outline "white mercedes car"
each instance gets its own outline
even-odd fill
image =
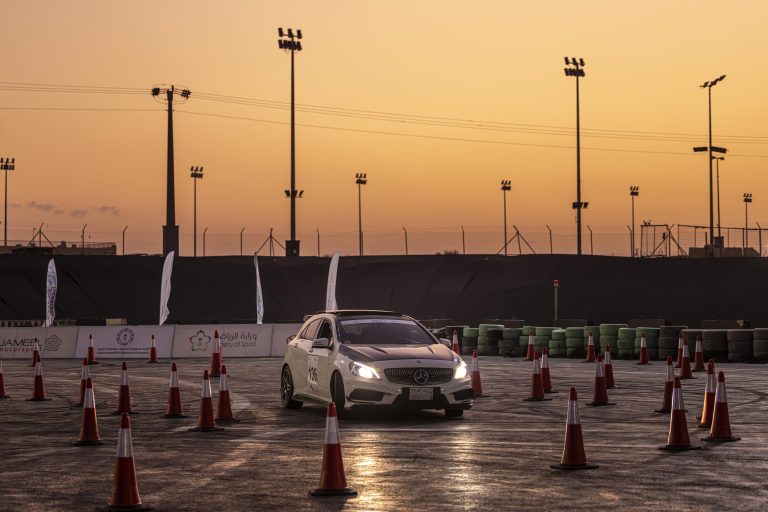
[[[415,320],[402,314],[384,311],[344,310],[318,313],[307,318],[297,335],[289,337],[281,373],[281,400],[285,408],[299,408],[305,400],[324,404],[335,402],[339,416],[344,416],[351,411],[374,407],[391,407],[409,409],[443,409],[447,416],[458,417],[472,406],[473,392],[467,364],[446,345],[447,340],[439,340]]]

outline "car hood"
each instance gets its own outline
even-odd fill
[[[388,344],[386,345],[376,345],[356,346],[344,345],[343,353],[352,359],[359,360],[365,362],[405,359],[414,359],[448,361],[453,361],[455,354],[450,349],[441,344],[419,345],[394,345]]]

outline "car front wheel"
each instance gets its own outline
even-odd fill
[[[288,365],[285,365],[281,374],[281,401],[284,408],[293,409],[300,408],[304,403],[294,399],[294,389],[291,371]]]
[[[349,416],[349,414],[344,407],[345,403],[345,391],[343,379],[339,373],[335,372],[333,375],[331,385],[331,391],[332,399],[336,408],[337,417],[341,418],[345,418]]]

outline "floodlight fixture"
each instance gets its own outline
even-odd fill
[[[639,186],[631,186],[630,189],[630,195],[633,196],[639,196]]]
[[[696,147],[693,147],[693,151],[696,152],[705,152],[709,151],[709,147],[707,146],[700,146]]]
[[[363,185],[367,184],[367,173],[356,173],[356,184],[361,185]]]
[[[302,33],[300,29],[297,29],[297,37],[298,39],[302,39]]]
[[[743,196],[743,201],[746,203],[751,203],[752,201],[752,194],[750,193],[744,193]]]
[[[712,149],[711,147],[712,152],[722,153],[723,154],[727,153],[727,149],[723,147],[712,146]]]
[[[279,27],[278,30],[279,37],[284,37],[283,27]]]
[[[570,65],[570,61],[568,57],[564,57],[564,61],[566,66]]]

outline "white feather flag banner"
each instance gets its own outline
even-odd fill
[[[254,256],[254,263],[256,278],[256,306],[257,324],[262,324],[263,322],[264,307],[262,289],[258,264],[257,256]]]
[[[167,319],[169,314],[168,303],[171,291],[171,278],[175,251],[171,251],[167,255],[164,262],[162,274],[160,302],[159,325],[163,325]]]
[[[55,303],[57,291],[57,273],[55,264],[53,259],[51,259],[48,264],[46,284],[46,312],[45,327],[49,327],[52,325],[55,318]]]
[[[330,311],[338,309],[336,298],[336,285],[338,270],[338,266],[340,254],[337,252],[332,256],[330,264],[328,277],[326,297],[326,305],[325,310]]]

